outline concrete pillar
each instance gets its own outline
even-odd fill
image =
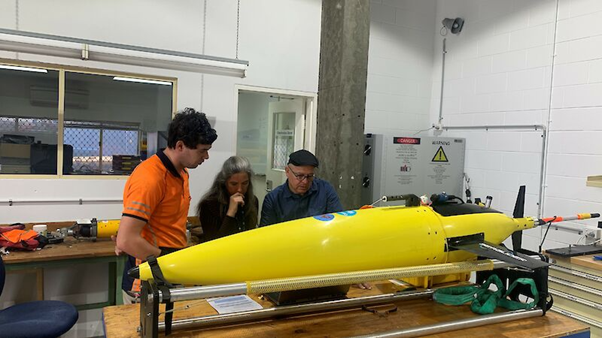
[[[320,161],[319,176],[333,184],[345,209],[360,207],[362,162],[364,142],[364,128],[370,17],[369,0],[322,0],[321,42],[317,116],[316,155]]]

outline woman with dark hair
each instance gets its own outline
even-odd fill
[[[205,241],[211,240],[256,228],[258,220],[258,200],[253,193],[252,180],[253,173],[250,163],[246,158],[238,156],[232,156],[224,162],[221,170],[217,175],[210,189],[202,198],[197,207],[197,211],[203,231]]]

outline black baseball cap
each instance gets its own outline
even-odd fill
[[[290,154],[288,164],[292,164],[296,166],[309,166],[318,167],[319,163],[318,159],[310,152],[306,150],[302,149],[294,152]]]

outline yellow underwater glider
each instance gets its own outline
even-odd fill
[[[304,218],[260,228],[201,244],[158,258],[157,262],[165,281],[169,283],[196,285],[210,285],[359,271],[437,264],[473,260],[481,256],[507,261],[526,268],[536,268],[548,264],[510,250],[500,244],[515,232],[532,228],[552,222],[599,217],[599,214],[582,214],[572,217],[546,219],[509,217],[498,211],[473,204],[445,204],[437,206],[419,206],[415,195],[407,195],[406,206],[387,207],[353,210]],[[149,281],[154,278],[148,262],[129,271],[131,276]]]

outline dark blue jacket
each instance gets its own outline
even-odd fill
[[[303,196],[294,194],[290,190],[288,186],[288,181],[277,187],[266,196],[263,203],[261,216],[260,227],[301,218],[335,212],[343,211],[343,208],[333,187],[326,181],[315,177],[309,190]]]

